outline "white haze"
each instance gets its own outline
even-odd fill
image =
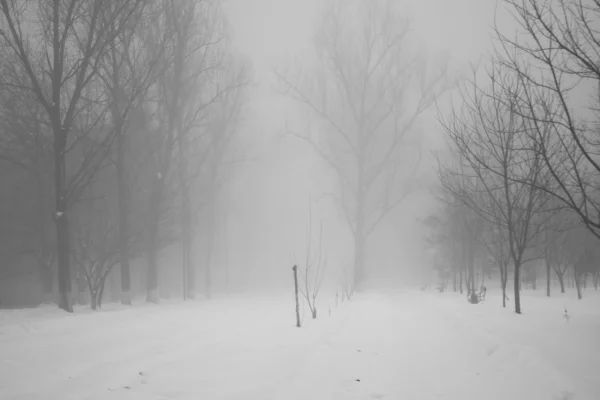
[[[321,2],[314,0],[228,0],[227,9],[234,36],[234,49],[252,61],[256,82],[251,94],[248,118],[242,126],[243,136],[252,141],[259,160],[243,166],[234,184],[231,248],[236,250],[229,256],[230,265],[242,266],[238,276],[248,285],[276,286],[290,279],[290,253],[300,259],[305,252],[309,197],[315,199],[330,189],[327,167],[302,143],[293,139],[283,139],[286,119],[293,111],[293,107],[278,91],[273,69],[285,67],[310,53],[314,24]],[[383,225],[369,238],[368,264],[371,281],[387,281],[392,276],[395,282],[411,283],[420,278],[420,266],[429,261],[424,256],[420,219],[435,206],[429,188],[435,184],[434,158],[430,152],[441,146],[440,130],[435,109],[431,109],[420,120],[424,157],[420,174],[423,186],[400,205],[390,221]],[[396,1],[412,21],[412,28],[421,42],[423,54],[431,63],[448,63],[450,78],[469,74],[471,64],[476,63],[490,47],[491,28],[494,22],[495,0],[419,1]],[[353,255],[349,232],[343,218],[331,201],[323,200],[313,212],[314,221],[323,220],[331,268],[336,269],[345,263],[350,263]],[[441,108],[450,100],[447,96],[439,100]]]

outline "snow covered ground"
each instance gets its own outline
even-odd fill
[[[309,320],[307,312],[303,329],[294,328],[294,298],[277,296],[227,298],[183,303],[171,302],[155,305],[139,305],[126,309],[114,304],[97,313],[80,310],[71,316],[49,307],[27,310],[0,310],[0,399],[43,399],[116,399],[139,400],[182,399],[307,400],[330,399],[452,399],[600,400],[600,356],[600,298],[591,293],[582,301],[573,300],[573,294],[546,300],[540,292],[524,292],[522,316],[501,308],[499,297],[490,295],[485,303],[472,306],[460,295],[405,291],[359,295],[329,312],[325,304],[317,321]],[[570,317],[563,317],[566,304]]]

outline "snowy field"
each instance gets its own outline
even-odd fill
[[[50,307],[0,311],[0,399],[112,400],[221,399],[266,400],[371,399],[550,400],[561,399],[600,400],[600,298],[590,291],[582,302],[573,299],[574,294],[548,299],[540,291],[523,293],[523,316],[501,308],[499,297],[489,295],[485,304],[471,305],[460,295],[406,291],[401,293],[362,294],[330,311],[324,305],[319,320],[313,321],[305,316],[303,329],[294,328],[294,298],[278,296],[218,299],[206,301],[164,303],[157,306],[142,304],[126,309],[113,304],[95,314],[81,309],[71,316]],[[565,304],[571,317],[564,318]]]

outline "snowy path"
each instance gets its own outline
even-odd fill
[[[484,399],[596,400],[600,398],[600,380],[586,381],[584,377],[562,373],[561,367],[571,361],[574,357],[559,359],[556,368],[538,353],[544,349],[535,350],[528,345],[528,336],[496,335],[460,314],[460,309],[452,309],[434,297],[426,295],[418,296],[413,295],[377,296],[356,303],[353,317],[334,338],[313,352],[302,373],[297,375],[290,385],[285,385],[274,399]],[[464,300],[460,305],[467,313],[473,310],[481,312],[484,305],[470,306]],[[596,361],[587,374],[595,378],[600,362]],[[594,349],[587,348],[588,359],[596,359]],[[520,318],[509,311],[502,313],[509,319]],[[561,328],[565,324],[557,318]],[[591,334],[598,334],[598,330],[591,330]],[[569,347],[566,342],[558,347]],[[545,335],[538,332],[538,337]]]
[[[509,323],[515,315],[502,309],[496,320],[480,319],[483,312],[499,309],[488,304],[473,306],[419,293],[361,296],[317,321],[307,321],[302,329],[293,328],[293,311],[288,298],[236,299],[137,307],[132,309],[65,316],[49,309],[50,315],[36,316],[39,310],[0,312],[0,399],[48,399],[158,400],[177,399],[311,400],[328,399],[458,399],[597,400],[600,396],[600,384],[591,378],[600,366],[593,351],[588,351],[588,360],[579,360],[585,353],[579,348],[569,359],[569,353],[546,353],[547,347],[536,347],[536,342]],[[563,333],[590,340],[597,336],[597,317],[580,322],[596,336],[580,336],[576,317]],[[553,340],[565,340],[557,332],[566,325],[559,318],[543,328],[555,330]],[[566,368],[574,362],[573,356],[592,372]],[[496,326],[492,323],[499,318],[504,322]]]

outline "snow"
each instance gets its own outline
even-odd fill
[[[246,400],[391,399],[577,399],[600,400],[600,358],[596,352],[600,341],[600,297],[589,291],[581,302],[569,294],[548,299],[539,291],[523,291],[523,316],[502,308],[499,296],[489,292],[485,303],[472,306],[460,294],[407,291],[400,292],[362,293],[328,312],[330,298],[323,299],[319,320],[310,320],[306,311],[302,329],[295,328],[293,296],[232,297],[184,302],[171,301],[157,305],[140,304],[129,308],[108,304],[105,309],[95,313],[81,307],[71,316],[48,306],[27,310],[0,310],[0,398],[5,399],[129,399],[242,399]],[[564,318],[565,305],[571,318]]]

